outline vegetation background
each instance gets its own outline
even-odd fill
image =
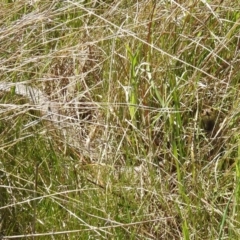
[[[240,168],[239,81],[240,16],[239,1],[219,0],[166,1],[138,0],[79,1],[75,0],[60,1],[56,0],[2,0],[0,4],[0,70],[1,86],[11,83],[11,88],[1,89],[0,100],[0,230],[7,239],[205,239],[240,239]],[[42,91],[48,101],[33,101],[34,96],[17,94],[16,83]],[[211,108],[213,115],[214,128],[204,129],[204,119],[201,113]],[[55,103],[58,118],[48,117],[45,108],[50,103]]]

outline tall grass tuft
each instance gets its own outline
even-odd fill
[[[124,0],[92,1],[6,1],[1,1],[0,30],[0,174],[0,233],[7,239],[213,239],[239,239],[239,123],[239,1],[128,1]]]

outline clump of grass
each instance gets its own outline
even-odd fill
[[[238,6],[236,2],[201,2],[191,3],[165,2],[124,1],[81,2],[77,1],[58,2],[46,1],[13,2],[7,1],[1,3],[1,84],[10,83],[25,84],[41,91],[47,101],[32,102],[29,96],[20,96],[14,87],[0,93],[0,132],[1,136],[0,167],[0,231],[10,238],[32,238],[107,239],[212,239],[239,239],[239,215],[238,210],[239,194],[239,110],[238,91],[239,87],[238,58],[239,43]],[[205,131],[201,124],[201,111],[206,107],[217,109],[216,130]]]

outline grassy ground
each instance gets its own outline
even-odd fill
[[[53,102],[58,102],[59,108],[58,114],[70,117],[63,125],[51,120],[42,120],[41,106],[34,104],[25,96],[16,95],[14,87],[9,92],[1,91],[0,100],[0,228],[7,239],[199,239],[240,239],[240,192],[239,85],[239,53],[240,37],[239,1],[127,1],[123,0],[95,1],[53,1],[47,0],[25,1],[4,1],[0,2],[1,11],[0,24],[0,74],[1,82],[24,83],[40,90]]]

